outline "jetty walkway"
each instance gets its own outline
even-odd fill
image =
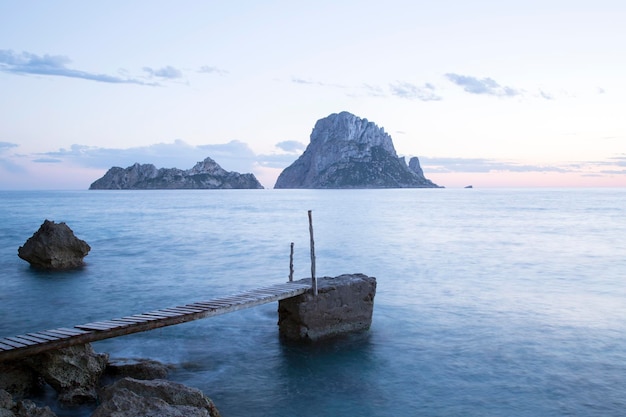
[[[311,289],[311,285],[291,281],[286,283],[254,289],[233,295],[226,296],[204,301],[132,315],[114,319],[99,321],[67,327],[58,328],[9,337],[0,338],[0,361],[18,359],[50,350],[57,349],[150,330],[223,314],[293,297],[305,293]]]

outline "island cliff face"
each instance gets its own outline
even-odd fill
[[[436,184],[425,178],[417,157],[411,158],[408,167],[404,158],[397,155],[390,136],[381,128],[366,119],[362,119],[348,112],[341,112],[317,121],[311,135],[310,142],[303,154],[280,174],[274,188],[439,188]]]
[[[204,161],[197,163],[192,169],[184,170],[173,168],[162,168],[158,169],[152,164],[135,164],[127,168],[113,167],[101,178],[91,184],[89,190],[118,189],[262,189],[263,187],[253,174],[243,174],[227,171],[222,168],[213,160],[207,157]]]

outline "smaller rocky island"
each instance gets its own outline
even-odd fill
[[[91,184],[89,190],[121,190],[158,189],[263,189],[263,187],[252,173],[242,174],[225,170],[208,156],[204,161],[199,162],[192,168],[188,170],[183,170],[176,168],[157,168],[152,164],[142,164],[136,163],[128,168],[114,167],[110,168],[104,176]]]
[[[293,163],[282,171],[277,180],[274,188],[280,189],[299,188],[321,189],[342,188],[441,188],[425,177],[417,157],[410,158],[408,166],[404,157],[398,157],[389,134],[372,122],[344,111],[319,120],[316,123],[310,137],[310,143],[302,155]]]

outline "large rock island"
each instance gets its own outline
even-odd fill
[[[358,117],[348,112],[341,112],[317,121],[310,137],[310,143],[302,155],[291,165],[283,170],[273,188],[440,188],[436,184],[425,178],[417,157],[411,158],[408,165],[403,157],[398,157],[389,134],[372,122]]]
[[[208,156],[204,161],[197,163],[192,169],[184,170],[173,168],[163,168],[157,169],[153,164],[142,164],[136,163],[128,168],[114,167],[110,168],[104,176],[91,184],[89,190],[152,189],[262,189],[263,187],[252,173],[242,174],[225,170]]]

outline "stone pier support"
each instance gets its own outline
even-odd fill
[[[369,329],[371,325],[376,287],[376,278],[367,276],[363,274],[347,274],[334,277],[317,278],[318,293],[316,297],[310,292],[297,296],[279,301],[279,331],[281,336],[289,340],[304,341],[315,341],[345,333]],[[304,283],[310,282],[310,278],[299,280]]]

